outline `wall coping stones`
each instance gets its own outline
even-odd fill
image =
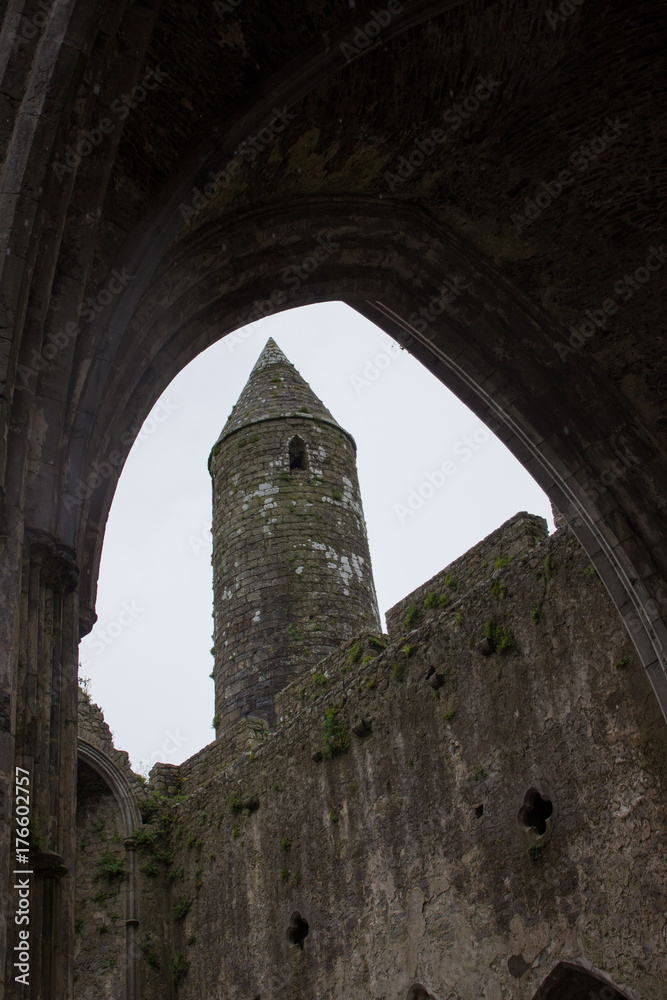
[[[524,511],[516,514],[466,552],[394,605],[386,614],[388,632],[392,640],[411,631],[405,627],[406,612],[413,605],[423,606],[424,599],[431,593],[448,595],[453,602],[457,601],[480,583],[489,579],[499,567],[494,565],[497,559],[510,560],[526,554],[532,548],[549,537],[547,523],[544,518]],[[447,585],[447,577],[453,578],[454,583]]]

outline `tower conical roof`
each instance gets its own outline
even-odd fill
[[[269,338],[249,376],[248,380],[219,437],[220,442],[239,429],[259,421],[293,417],[323,421],[337,427],[354,442],[349,433],[342,428],[281,350],[273,339]]]

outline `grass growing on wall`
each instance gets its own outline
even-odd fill
[[[345,724],[339,717],[339,709],[335,707],[330,707],[326,709],[322,727],[324,756],[329,759],[348,751],[351,743],[350,734]]]
[[[187,974],[190,967],[190,963],[185,957],[183,953],[179,952],[171,964],[172,980],[174,986],[177,987]]]
[[[95,881],[103,880],[110,884],[114,884],[124,880],[127,876],[127,868],[126,870],[124,859],[107,848],[102,855],[98,863],[98,869],[95,876]]]

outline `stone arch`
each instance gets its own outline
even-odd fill
[[[260,299],[268,303],[266,314],[311,302],[342,299],[390,333],[469,406],[498,435],[566,517],[594,563],[632,637],[663,710],[667,715],[667,684],[661,612],[648,590],[655,573],[649,541],[661,534],[660,518],[647,511],[643,519],[645,543],[629,528],[642,496],[650,495],[663,476],[658,457],[636,429],[636,418],[619,394],[590,368],[579,368],[564,386],[545,361],[564,334],[459,236],[415,207],[366,199],[310,198],[264,207],[212,225],[200,237],[197,253],[206,254],[208,295],[202,296],[203,275],[191,256],[180,254],[164,261],[159,275],[119,296],[112,314],[86,335],[114,341],[117,366],[100,357],[91,359],[62,449],[58,519],[59,530],[82,555],[82,620],[90,622],[104,526],[122,462],[146,414],[178,371],[209,344],[241,327],[245,306]],[[334,260],[326,261],[310,281],[280,304],[270,302],[271,289],[279,288],[284,269],[301,261],[322,231],[341,245]],[[621,447],[637,466],[616,489],[597,496],[590,488],[616,460]],[[228,284],[232,255],[242,255],[247,269],[233,292]],[[576,400],[596,400],[598,420],[593,436]],[[95,477],[104,455],[119,455],[117,468]],[[419,315],[424,303],[438,303],[439,314],[426,322]],[[77,482],[93,482],[83,502],[76,501]],[[451,302],[453,276],[465,290]],[[165,304],[157,319],[152,305],[158,299]],[[518,338],[524,347],[518,359],[512,349]],[[281,244],[280,257],[270,250]]]
[[[373,281],[369,271],[387,266],[397,247],[371,228],[366,254],[356,253],[355,265],[329,261],[291,304],[337,297],[364,311],[402,341],[496,430],[568,518],[597,567],[636,644],[663,710],[667,713],[667,680],[665,676],[665,572],[659,502],[647,507],[646,499],[664,496],[664,470],[651,433],[603,373],[584,359],[566,374],[553,365],[554,344],[569,337],[505,281],[503,295],[460,296],[454,308],[443,308],[442,263],[434,268],[435,284],[426,274],[439,237],[414,242],[415,226],[403,227],[406,213],[420,213],[436,229],[444,229],[439,213],[411,206],[408,201],[365,197],[406,237],[421,268],[396,266],[393,280]],[[50,371],[47,386],[34,394],[46,410],[59,391],[72,419],[63,415],[59,483],[54,488],[52,455],[32,475],[30,506],[38,527],[73,549],[82,566],[82,628],[92,627],[95,586],[104,522],[127,445],[110,452],[119,456],[91,504],[91,516],[80,517],[81,498],[64,510],[78,479],[87,484],[92,468],[106,461],[103,429],[97,441],[77,423],[105,410],[104,394],[117,392],[126,402],[129,395],[108,379],[105,369],[137,345],[151,355],[152,366],[138,365],[141,394],[132,418],[145,416],[174,359],[169,341],[180,326],[201,351],[212,335],[201,312],[171,317],[171,333],[165,327],[164,299],[143,294],[167,283],[177,287],[170,270],[179,262],[201,263],[208,253],[206,225],[185,229],[177,205],[228,160],[249,129],[262,129],[278,100],[286,109],[372,58],[376,48],[357,52],[351,62],[342,43],[358,25],[349,12],[325,34],[324,50],[316,37],[230,120],[228,109],[213,112],[204,132],[173,166],[163,189],[148,202],[115,262],[137,276],[102,321],[78,339],[78,369],[63,373],[62,385]],[[16,107],[30,127],[30,161],[36,175],[44,175],[58,133],[64,133],[78,79],[68,57],[70,44],[88,53],[103,21],[104,3],[55,5],[55,13],[41,39],[37,66],[49,65],[48,86],[64,115],[36,115],[32,103]],[[101,191],[108,182],[117,145],[113,142],[108,157],[85,159],[72,177],[72,187],[47,185],[43,195],[52,199],[52,259],[55,268],[60,222],[67,222],[68,198],[73,195],[72,231],[83,216],[92,223]],[[247,308],[255,293],[265,296],[281,285],[268,281],[269,273],[244,256],[244,285],[226,291],[227,316],[216,328],[216,337],[239,327],[239,310]],[[383,35],[384,43],[407,40],[411,33],[462,6],[460,0],[433,0],[396,17]],[[325,232],[317,206],[308,205],[305,229],[286,198],[281,200],[282,220],[313,239]],[[495,324],[514,336],[472,358],[461,345],[463,331],[483,340]],[[532,398],[525,398],[525,359],[512,350],[518,343],[529,354],[553,390],[544,397],[540,380],[529,382]],[[634,461],[632,483],[614,484],[614,496],[606,488],[620,449]],[[335,198],[337,220],[349,229],[358,223],[357,192]],[[17,185],[9,185],[8,217],[19,234],[31,220],[18,211]],[[211,270],[199,271],[196,292],[209,306],[216,299]],[[108,73],[121,78],[127,57],[114,52],[114,31],[108,33]],[[26,135],[17,127],[19,141],[6,162],[16,172],[26,161]],[[151,10],[137,35],[137,54],[145,52],[158,11]],[[246,230],[270,236],[272,226],[258,226],[252,212],[241,213]],[[490,261],[478,256],[477,275],[498,285]],[[87,274],[91,245],[86,243],[72,273]],[[39,325],[34,323],[21,358],[40,346]],[[223,229],[235,220],[214,197],[211,202]],[[544,430],[535,419],[540,405],[553,412],[553,422]],[[136,311],[142,300],[151,313],[150,336]],[[511,356],[516,369],[510,381],[496,363]],[[550,36],[550,56],[558,67],[563,53]],[[425,324],[418,310],[430,305],[437,322]],[[576,400],[587,399],[595,412],[578,414]],[[544,343],[532,342],[540,326],[553,334]],[[559,104],[558,86],[565,87],[569,75],[554,80],[554,103]],[[20,427],[27,410],[20,404],[13,423]],[[90,125],[100,110],[90,101]],[[550,404],[559,393],[566,397],[562,406]],[[133,59],[133,80],[143,67]],[[40,275],[47,289],[54,273]],[[273,231],[274,251],[284,252]],[[13,304],[22,282],[14,280]],[[459,236],[450,245],[465,250]],[[102,366],[89,363],[102,354]],[[13,464],[19,477],[22,459]],[[303,248],[295,263],[305,260]]]
[[[434,994],[428,990],[426,986],[421,983],[416,983],[409,988],[407,995],[407,1000],[437,1000]]]
[[[213,37],[214,5],[53,0],[44,29],[15,46],[38,6],[30,2],[11,5],[2,21],[2,77],[12,93],[5,121],[0,251],[3,386],[0,398],[4,515],[0,571],[8,596],[0,615],[2,671],[9,690],[2,702],[3,761],[39,750],[50,769],[44,789],[60,786],[63,805],[49,846],[69,856],[75,752],[73,720],[77,629],[92,628],[99,554],[114,484],[140,420],[176,372],[212,340],[239,328],[254,299],[282,287],[282,265],[300,265],[318,237],[331,230],[340,247],[286,305],[341,298],[381,324],[466,401],[504,440],[574,525],[633,637],[664,712],[667,705],[665,662],[667,602],[664,509],[666,463],[660,411],[659,278],[625,304],[614,337],[577,348],[617,277],[616,268],[634,270],[662,233],[658,212],[641,205],[643,178],[657,187],[664,167],[655,120],[652,46],[642,46],[650,2],[622,0],[609,18],[584,6],[561,33],[535,14],[532,3],[505,0],[478,9],[459,0],[426,0],[404,6],[379,44],[349,54],[358,16],[348,5],[302,3],[306,16],[295,18],[289,5],[272,5],[249,47],[257,72],[247,84],[225,73]],[[260,159],[244,193],[185,227],[177,205],[269,121],[276,103],[293,113],[307,99],[303,125],[284,158],[320,123],[318,170],[285,170],[277,184]],[[508,81],[487,128],[463,127],[442,157],[434,156],[390,198],[377,195],[380,172],[424,138],[425,114],[482,73],[501,73]],[[92,129],[160,54],[174,51],[182,68],[157,109],[164,143],[150,130],[157,170],[145,170],[140,115],[133,118],[63,180],[51,170],[79,129]],[[593,123],[629,109],[638,127],[631,140],[595,163],[595,179],[558,200],[558,211],[520,237],[511,215],[538,182],[557,197],[551,170],[562,159],[564,134],[588,136]],[[38,691],[42,723],[15,693],[29,690],[45,661],[34,650],[20,596],[31,564],[30,585],[42,607],[80,570],[80,592],[68,589],[55,639],[53,692]],[[83,298],[100,291],[115,267],[130,269],[132,282],[98,322],[76,333]],[[238,285],[224,284],[230,253],[212,251],[209,234],[230,232]],[[175,81],[197,76],[204,113],[192,116]],[[32,364],[56,334],[66,341],[55,364],[38,373]],[[608,52],[620,50],[624,61],[623,80],[610,105]],[[120,449],[104,423],[112,414],[130,405]],[[570,342],[569,323],[576,322],[577,352],[565,367],[553,345]],[[54,991],[65,995],[67,946],[59,944]],[[477,261],[473,283],[442,310],[442,299],[471,277],[464,260]],[[42,820],[50,816],[48,795],[42,790],[35,805]],[[63,573],[46,572],[45,549],[58,557]],[[613,480],[620,456],[631,459],[630,474]],[[239,17],[252,19],[257,0],[244,0]],[[0,909],[0,946],[7,944],[5,904]],[[342,149],[343,129],[353,137],[351,154]],[[443,233],[460,254],[443,254]],[[137,374],[126,386],[114,376],[134,370]],[[461,163],[467,164],[471,184],[460,184]],[[419,309],[432,305],[433,320],[425,323]],[[16,376],[21,363],[29,370],[25,383]],[[349,129],[351,115],[369,129]]]
[[[138,880],[138,868],[136,854],[136,847],[133,835],[136,829],[142,825],[141,815],[135,796],[125,776],[117,765],[104,753],[92,744],[79,738],[77,749],[78,760],[86,764],[99,775],[111,791],[118,806],[122,822],[128,877],[125,895],[125,924],[126,928],[125,947],[125,1000],[139,1000],[140,991],[139,903]]]
[[[614,986],[609,979],[578,964],[566,962],[560,962],[550,973],[533,996],[533,1000],[637,1000]]]
[[[126,777],[117,765],[104,753],[90,742],[79,738],[78,743],[78,758],[83,761],[96,771],[104,780],[111,790],[118,805],[123,825],[125,839],[131,839],[136,829],[142,825],[141,815],[136,798]]]

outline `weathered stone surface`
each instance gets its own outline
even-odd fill
[[[125,898],[127,874],[119,811],[109,786],[87,764],[80,762],[78,770],[76,830],[77,842],[75,953],[75,996],[81,1000],[97,1000],[104,996],[123,996],[126,972],[126,951]]]
[[[666,268],[661,200],[665,179],[665,116],[657,87],[665,32],[651,0],[537,6],[530,0],[335,4],[325,0],[188,4],[169,0],[57,3],[27,0],[5,6],[0,32],[0,477],[0,761],[4,815],[8,815],[15,766],[36,766],[34,805],[51,849],[71,863],[74,851],[76,640],[93,626],[100,552],[117,478],[142,422],[176,373],[209,344],[270,312],[312,302],[341,299],[381,325],[465,401],[537,479],[578,535],[618,610],[667,717],[667,480],[663,308]],[[42,918],[52,903],[36,891],[34,991],[70,997],[74,922],[71,891],[62,883],[51,927]],[[1,831],[0,948],[9,997],[14,999],[10,824]],[[32,544],[37,534],[70,562],[58,582]]]
[[[228,738],[247,715],[263,716],[271,723],[275,722],[274,697],[297,674],[317,663],[345,639],[365,628],[380,628],[356,464],[356,447],[352,438],[337,423],[273,341],[269,339],[211,454],[209,464],[213,482],[214,676],[216,688],[215,717],[217,734]]]
[[[610,600],[571,533],[563,528],[467,588],[450,606],[433,611],[410,633],[408,654],[402,635],[387,644],[367,634],[346,643],[276,696],[277,729],[251,751],[231,756],[225,741],[216,741],[178,768],[179,797],[163,807],[169,819],[171,867],[142,880],[147,899],[140,936],[158,964],[144,964],[145,1000],[163,1000],[170,988],[173,962],[190,963],[177,991],[184,999],[205,996],[348,1000],[427,998],[557,1000],[566,986],[577,1000],[597,985],[630,1000],[663,1000],[667,837],[664,813],[667,737],[650,688]],[[372,738],[352,740],[343,753],[312,760],[314,748],[323,747],[323,727],[330,709],[348,732],[372,725]],[[487,657],[479,657],[474,645],[489,624],[506,639]],[[532,810],[541,809],[539,797],[553,805],[543,833]],[[423,682],[434,663],[444,683],[435,691]],[[183,900],[190,901],[184,918],[175,916]],[[261,806],[252,813],[245,803],[256,796]],[[423,587],[405,600],[425,600]],[[308,935],[293,939],[305,921]]]
[[[512,559],[525,553],[528,548],[549,537],[545,518],[521,512],[512,517],[465,553],[393,606],[386,614],[389,635],[393,639],[405,634],[425,616],[436,614],[441,607],[464,596],[468,591],[490,576],[493,572],[506,566]],[[419,607],[419,618],[413,622],[406,618],[408,608]]]

